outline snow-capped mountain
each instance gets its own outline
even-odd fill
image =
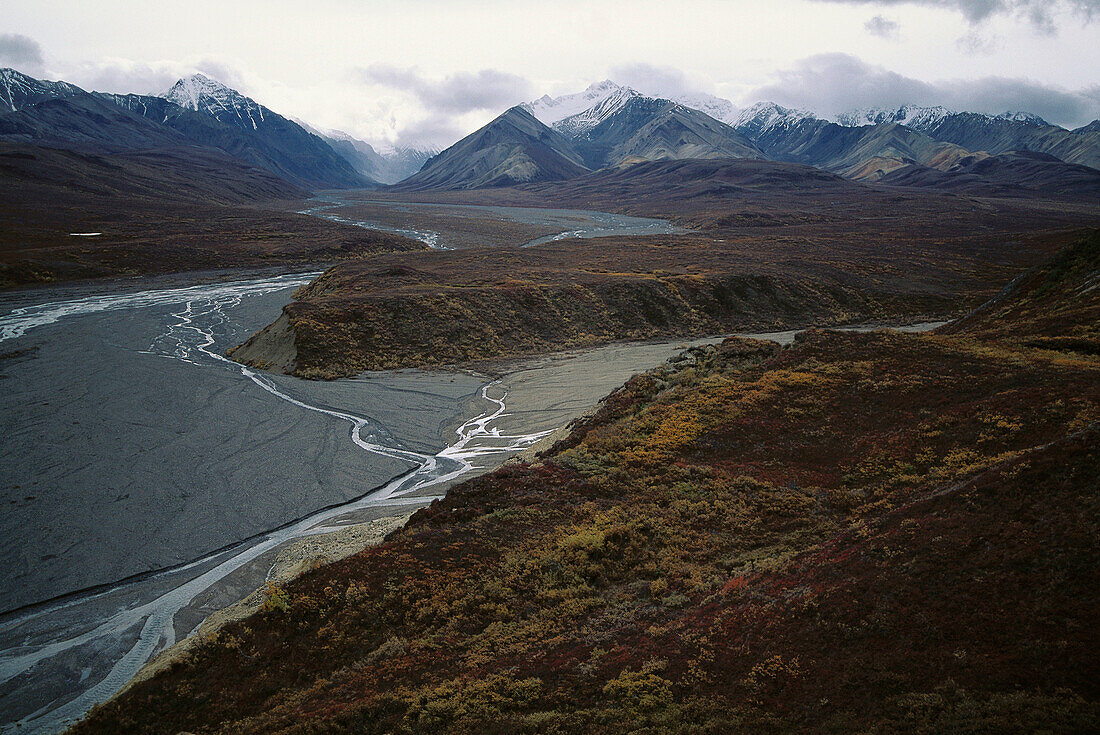
[[[637,91],[609,80],[605,80],[591,85],[583,92],[566,95],[555,98],[545,95],[537,100],[520,106],[544,124],[551,127],[569,118],[574,118],[573,126],[583,125],[591,128],[603,118],[595,119],[601,115],[605,117],[620,109],[630,98],[641,95]],[[587,113],[592,113],[587,117],[583,117]]]
[[[846,127],[853,127],[894,123],[898,123],[916,129],[926,129],[933,126],[944,118],[955,113],[955,111],[942,106],[927,107],[915,105],[904,105],[898,108],[862,108],[837,115],[832,121]]]
[[[783,107],[773,102],[767,101],[756,103],[738,113],[730,124],[740,132],[751,139],[755,138],[776,128],[786,128],[803,121],[817,119],[815,115],[808,111]]]
[[[1050,124],[1039,116],[1029,112],[1021,111],[1006,111],[1006,112],[993,116],[996,119],[1006,120],[1012,122],[1020,122],[1035,125],[1041,125],[1045,126]]]
[[[666,99],[689,108],[700,111],[719,121],[732,125],[739,111],[729,100],[703,93],[667,96],[646,95],[630,87],[618,84],[610,80],[604,80],[593,84],[582,92],[554,98],[548,95],[523,105],[525,109],[545,124],[568,136],[574,136],[590,130],[620,110],[632,99],[640,97],[650,99]]]
[[[673,96],[667,98],[685,107],[700,111],[715,119],[728,125],[734,125],[741,111],[730,101],[716,96],[702,93]]]
[[[269,111],[255,101],[224,85],[200,73],[196,73],[180,80],[161,96],[183,108],[206,113],[227,124],[243,124],[257,130]]]
[[[81,88],[63,81],[54,82],[35,79],[11,68],[1,68],[0,73],[0,110],[14,112],[29,104],[52,98],[73,96],[85,92]]]
[[[199,73],[181,79],[160,97],[172,103],[184,113],[199,115],[216,121],[235,132],[220,131],[196,124],[185,115],[165,115],[165,124],[175,125],[201,144],[218,147],[275,173],[289,181],[307,188],[334,188],[363,186],[368,183],[345,158],[341,156],[324,140],[293,121],[276,113],[224,84]]]
[[[852,127],[890,123],[898,123],[919,131],[929,131],[951,116],[968,114],[989,120],[1002,120],[1033,125],[1049,125],[1043,118],[1031,113],[1019,111],[1010,111],[996,115],[980,113],[964,113],[941,106],[904,105],[898,108],[864,108],[837,115],[833,121],[843,126]]]

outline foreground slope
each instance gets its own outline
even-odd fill
[[[267,611],[227,627],[173,666],[96,710],[73,732],[516,732],[653,733],[792,732],[1089,732],[1100,728],[1097,597],[1100,556],[1100,362],[1091,357],[1002,344],[978,329],[954,336],[809,331],[788,348],[739,338],[689,353],[630,381],[537,462],[507,467],[464,484],[419,513],[386,543],[269,592]],[[1067,305],[1062,318],[1088,320],[1088,313]],[[1058,290],[1064,259],[1049,267]]]

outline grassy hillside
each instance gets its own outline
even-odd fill
[[[1100,355],[1100,232],[1094,232],[1053,259],[1025,273],[1015,280],[996,297],[959,322],[944,329],[945,333],[978,332],[998,341],[1056,350],[1069,350],[1091,355]]]
[[[1093,355],[1007,343],[983,327],[948,335],[810,331],[789,347],[738,339],[691,352],[629,382],[536,463],[512,465],[464,484],[422,511],[384,544],[269,591],[267,611],[226,628],[172,668],[95,711],[74,732],[382,733],[387,732],[673,733],[778,732],[1090,732],[1100,728],[1097,593],[1100,588],[1100,361]],[[1048,267],[1054,295],[1075,271],[1072,251]],[[1062,320],[1087,321],[1099,295],[1094,289],[1088,300],[1062,310]]]
[[[679,236],[617,237],[557,242],[526,249],[491,248],[383,255],[334,267],[298,293],[279,320],[232,353],[238,361],[312,378],[332,378],[374,369],[447,364],[603,344],[614,340],[696,336],[886,319],[932,317],[964,311],[988,298],[1021,267],[1069,236],[1056,219],[1030,218],[1022,222],[1011,213],[966,214],[968,221],[934,220],[925,212],[897,209],[896,216],[865,220],[818,203],[810,213],[790,202],[770,210],[770,221],[805,218],[800,224],[736,223],[734,214],[696,213],[717,228]]]

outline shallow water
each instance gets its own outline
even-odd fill
[[[316,205],[300,212],[366,228],[391,232],[422,241],[434,249],[451,249],[453,245],[446,232],[439,232],[412,225],[397,226],[390,222],[360,218],[349,211],[357,205],[368,205],[386,208],[403,220],[414,222],[418,220],[417,214],[441,215],[468,218],[474,215],[492,219],[551,228],[560,228],[560,232],[513,244],[519,247],[530,247],[570,238],[586,239],[613,236],[677,234],[687,231],[664,220],[586,210],[554,209],[522,207],[415,203],[354,199],[333,195],[324,195],[316,199]]]

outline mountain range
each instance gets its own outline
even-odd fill
[[[0,69],[0,140],[79,151],[111,154],[123,151],[172,150],[202,147],[204,160],[211,160],[209,149],[221,151],[228,166],[258,167],[278,176],[290,186],[308,190],[332,188],[359,188],[398,181],[419,169],[433,151],[399,147],[382,156],[368,144],[341,133],[323,134],[277,113],[225,85],[198,73],[184,78],[160,95],[112,94],[89,92],[69,83],[37,80],[13,69]],[[184,157],[179,157],[179,165],[186,165]]]
[[[830,118],[764,101],[740,110],[727,100],[706,94],[662,99],[605,79],[576,94],[541,98],[513,108],[443,151],[408,148],[378,149],[341,131],[321,131],[280,115],[244,95],[199,73],[182,79],[159,96],[91,93],[69,83],[37,80],[10,68],[0,75],[0,141],[107,154],[129,151],[204,149],[204,162],[222,160],[227,167],[258,167],[303,190],[393,185],[404,191],[476,189],[569,179],[594,171],[649,161],[697,159],[754,159],[805,164],[860,181],[1004,195],[1047,193],[1063,197],[1092,191],[1092,176],[1100,176],[1100,121],[1069,131],[1024,111],[993,115],[911,105],[857,110]],[[185,167],[186,156],[174,156]]]
[[[396,188],[402,190],[447,189],[473,189],[570,178],[589,172],[581,154],[564,135],[546,126],[522,107],[513,107],[487,125],[427,161],[420,172],[399,183]]]
[[[1061,197],[1086,198],[1093,189],[1092,177],[1100,174],[1100,121],[1073,131],[1051,125],[1033,114],[1018,112],[991,115],[909,105],[894,109],[865,109],[828,120],[811,113],[763,101],[740,111],[727,101],[707,95],[671,101],[647,96],[605,79],[580,93],[554,98],[546,96],[512,109],[481,130],[488,131],[518,112],[528,113],[539,125],[526,124],[527,137],[513,135],[509,140],[509,157],[539,162],[515,169],[506,177],[485,177],[479,169],[486,155],[478,144],[480,130],[431,161],[433,176],[419,174],[401,183],[404,189],[465,189],[563,179],[579,175],[557,158],[531,154],[541,141],[557,133],[555,151],[575,165],[577,153],[587,170],[596,170],[647,161],[705,158],[761,159],[805,164],[857,180],[989,193],[1001,196],[1046,193]],[[1060,177],[1083,185],[1071,187],[1058,182]],[[1047,154],[1043,159],[1015,153]],[[978,166],[990,156],[999,160]]]

